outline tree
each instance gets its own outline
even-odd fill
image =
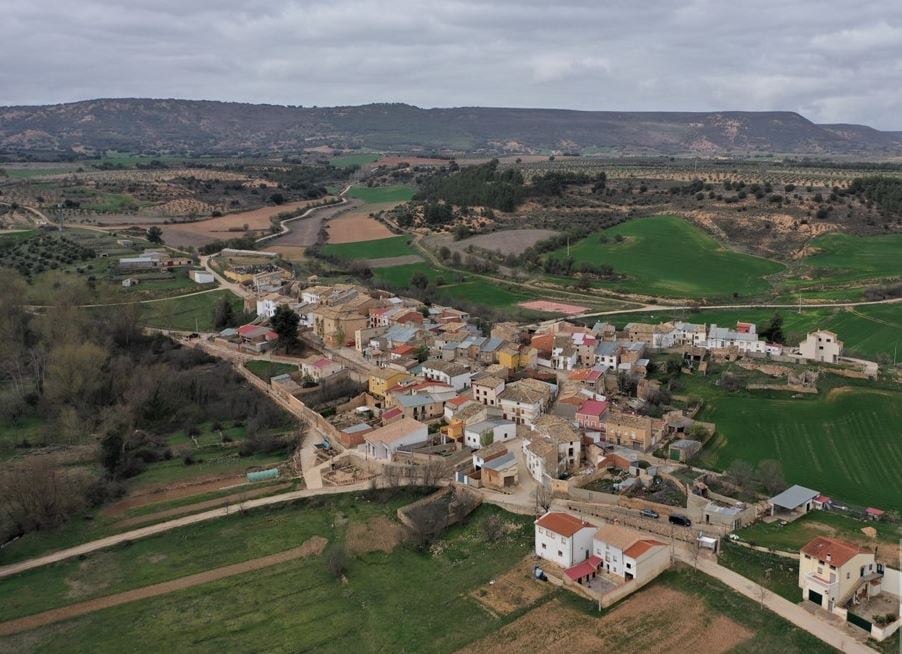
[[[495,543],[503,538],[505,532],[504,521],[498,514],[492,514],[483,521],[482,530],[486,541],[490,543]]]
[[[785,339],[783,331],[783,316],[777,311],[772,317],[767,327],[761,331],[761,335],[766,339],[772,342],[779,343],[785,342]]]
[[[786,489],[787,485],[783,473],[782,466],[778,461],[770,459],[766,459],[759,462],[756,473],[756,477],[758,481],[770,495],[776,494]]]
[[[230,295],[223,294],[213,307],[213,323],[216,330],[219,331],[234,326],[236,319],[235,312],[230,300]]]
[[[298,331],[298,327],[300,320],[298,314],[284,304],[278,306],[270,322],[273,329],[278,335],[280,344],[287,348],[293,346],[297,341]]]
[[[421,289],[425,289],[429,283],[429,279],[423,272],[417,272],[412,275],[410,283],[413,287]]]
[[[747,461],[740,459],[735,459],[730,465],[727,471],[728,476],[736,485],[745,490],[749,489],[754,481],[755,475],[754,469]]]
[[[146,230],[146,235],[147,239],[152,243],[159,244],[163,244],[163,233],[161,228],[157,226],[152,226]]]

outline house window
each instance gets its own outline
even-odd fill
[[[547,547],[548,546],[544,543],[542,543],[542,549],[546,549]]]
[[[847,572],[847,576],[846,577],[848,581],[850,578],[850,573]]]
[[[558,551],[557,553],[558,557],[562,557],[563,556],[561,551]]]

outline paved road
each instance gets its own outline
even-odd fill
[[[339,494],[369,489],[369,482],[362,482],[354,485],[314,489],[305,489],[246,501],[238,505],[223,507],[125,532],[93,541],[38,557],[0,567],[0,578],[11,576],[25,571],[117,545],[126,541],[132,541],[162,533],[185,526],[232,515],[237,511],[275,505],[313,496]]]

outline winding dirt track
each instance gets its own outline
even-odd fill
[[[268,556],[218,568],[173,580],[120,593],[94,599],[0,623],[0,636],[7,636],[112,607],[158,596],[204,584],[298,559],[318,555],[324,550],[327,540],[319,536],[314,536],[298,547]]]

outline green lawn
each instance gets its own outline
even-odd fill
[[[902,477],[897,473],[902,467],[902,442],[899,438],[899,426],[902,422],[902,394],[858,386],[845,391],[834,391],[805,399],[771,398],[746,394],[710,397],[700,419],[716,423],[718,433],[701,454],[699,465],[725,470],[734,459],[743,459],[754,464],[763,459],[778,459],[782,464],[787,481],[810,487],[847,502],[896,510],[902,509]]]
[[[297,561],[148,600],[109,609],[0,641],[0,647],[19,651],[68,652],[71,642],[91,643],[92,652],[132,652],[183,651],[190,643],[191,651],[346,651],[349,647],[371,652],[452,652],[498,628],[503,621],[488,614],[466,594],[506,570],[531,550],[532,532],[530,521],[485,505],[464,524],[446,532],[433,552],[422,553],[403,545],[390,554],[372,553],[351,558],[346,585],[329,574],[322,556]],[[178,577],[294,547],[316,534],[333,541],[341,540],[348,523],[380,515],[392,516],[397,507],[413,498],[408,495],[383,503],[350,494],[204,523],[69,562],[11,577],[0,588],[0,612],[4,618]],[[481,524],[490,514],[499,514],[516,529],[498,543],[486,542]]]
[[[362,166],[377,161],[381,156],[381,154],[375,153],[358,153],[337,156],[328,161],[332,166],[338,168],[343,168],[351,166]]]
[[[347,194],[348,197],[360,199],[369,204],[391,203],[392,202],[399,203],[409,201],[413,196],[415,191],[414,187],[406,186],[367,187],[361,186],[355,186],[350,189]]]
[[[409,287],[414,274],[420,273],[426,276],[431,282],[435,283],[441,279],[448,281],[453,277],[454,273],[439,270],[431,266],[429,263],[421,262],[422,263],[409,264],[373,269],[374,276],[376,285],[385,284],[400,288]]]
[[[771,286],[764,276],[780,272],[785,267],[777,262],[732,251],[684,219],[670,216],[656,216],[633,220],[592,235],[570,246],[570,256],[577,262],[612,265],[616,273],[627,275],[628,280],[603,283],[607,286],[643,294],[677,297],[708,298],[727,298],[735,292],[743,296],[759,295],[768,291]],[[550,255],[562,259],[568,255],[565,246]],[[622,242],[616,242],[617,236],[624,237]],[[608,240],[601,243],[602,236]]]
[[[752,544],[787,551],[797,551],[814,538],[821,535],[831,535],[855,542],[870,542],[860,529],[870,527],[877,529],[877,541],[892,548],[902,539],[902,528],[897,524],[886,522],[863,521],[837,510],[811,512],[802,517],[783,526],[779,522],[765,523],[760,521],[737,532],[742,539]]]
[[[213,331],[213,310],[215,305],[224,294],[231,302],[236,313],[240,314],[243,310],[243,301],[226,289],[217,291],[157,302],[151,302],[143,304],[144,320],[147,326],[165,329],[192,331],[196,329],[203,331]]]
[[[362,259],[373,259],[394,257],[415,254],[414,250],[410,245],[412,237],[403,235],[381,239],[351,243],[335,244],[327,244],[322,248],[325,254],[349,260]]]
[[[771,590],[787,600],[797,603],[801,598],[801,594],[798,584],[798,561],[772,554],[749,549],[722,539],[720,554],[718,558],[720,564],[757,583]]]
[[[475,280],[449,286],[442,289],[442,293],[453,299],[458,298],[496,308],[513,306],[521,302],[535,299],[535,294],[511,290],[484,280]]]
[[[280,375],[297,371],[298,367],[292,364],[262,360],[253,360],[246,362],[245,366],[248,370],[261,379],[267,382],[273,377]]]
[[[796,345],[804,339],[807,332],[820,328],[835,331],[843,342],[848,354],[872,359],[882,354],[891,361],[895,347],[902,349],[902,303],[856,307],[852,310],[832,308],[803,307],[800,313],[793,308],[773,309],[742,309],[686,311],[621,314],[596,318],[600,320],[611,322],[622,328],[627,322],[657,322],[676,319],[697,323],[716,324],[722,326],[735,326],[737,321],[757,322],[760,331],[777,311],[784,317],[783,330],[788,344]]]

